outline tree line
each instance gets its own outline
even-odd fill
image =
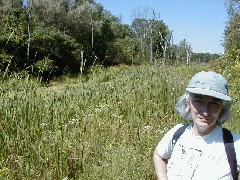
[[[225,0],[225,4],[228,16],[228,20],[227,20],[224,32],[224,37],[223,44],[225,51],[223,56],[221,56],[219,60],[213,65],[219,70],[228,77],[228,78],[234,89],[239,90],[240,88],[240,0]],[[239,96],[235,98],[239,99]]]
[[[65,73],[74,73],[79,72],[84,73],[88,71],[89,67],[99,64],[105,66],[109,66],[121,64],[130,64],[134,65],[147,64],[157,65],[164,64],[177,64],[184,63],[189,64],[193,61],[202,62],[208,62],[209,60],[218,58],[219,54],[201,53],[194,53],[189,42],[185,38],[178,44],[174,44],[172,40],[172,32],[154,9],[149,8],[133,13],[134,18],[131,24],[123,24],[120,18],[111,14],[111,12],[104,9],[103,5],[92,0],[0,0],[0,25],[1,29],[0,36],[0,70],[5,74],[13,72],[25,71],[34,76],[41,77],[47,80],[54,76],[61,75]]]

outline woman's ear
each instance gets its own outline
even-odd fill
[[[186,102],[185,103],[187,108],[190,109],[190,102],[191,94],[189,92],[187,99],[186,97]]]
[[[185,103],[186,104],[185,108],[186,106],[185,113],[189,113],[190,111],[190,103],[188,99]]]
[[[222,110],[219,114],[219,118],[217,119],[221,119],[221,118],[225,113],[225,108],[222,108]]]

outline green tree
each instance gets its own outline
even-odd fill
[[[53,76],[61,75],[64,73],[79,72],[80,66],[80,56],[81,46],[71,37],[62,33],[62,32],[52,27],[46,28],[40,28],[33,32],[32,36],[31,55],[30,59],[32,59],[32,66],[34,75],[40,75],[46,80]]]
[[[5,7],[2,7],[6,10],[10,9],[11,8],[22,8],[23,6],[23,0],[3,0],[1,1],[3,6]]]
[[[229,17],[225,30],[224,37],[224,46],[227,51],[233,48],[235,48],[239,49],[240,47],[240,1],[238,0],[226,0],[225,3],[226,7]]]
[[[240,1],[238,0],[225,0],[225,4],[227,12],[229,16],[233,16],[235,14],[240,12]]]
[[[147,20],[142,18],[138,18],[134,19],[131,25],[131,27],[137,39],[139,40],[140,44],[141,53],[142,57],[144,57],[146,53],[145,52],[146,41],[147,29]]]
[[[179,57],[182,62],[186,62],[187,65],[189,65],[191,60],[192,50],[191,45],[186,39],[185,37],[184,39],[180,41],[178,47],[179,47],[178,50]]]
[[[101,32],[99,37],[98,38],[98,45],[96,50],[96,54],[97,54],[102,64],[107,65],[109,65],[108,66],[113,64],[112,57],[113,57],[113,53],[111,51],[111,46],[112,46],[115,39],[114,33],[111,27],[111,21],[107,19],[107,20],[104,21],[101,27]]]
[[[221,56],[218,61],[214,61],[214,67],[218,69],[221,73],[225,74],[229,80],[229,81],[236,89],[240,89],[239,88],[240,81],[239,83],[240,75],[240,60],[239,56],[240,52],[240,0],[225,0],[226,9],[228,13],[228,20],[226,24],[224,35],[224,43],[223,43],[225,51],[224,55]]]
[[[227,23],[226,30],[225,28],[224,44],[225,50],[228,50],[232,48],[236,48],[239,49],[240,47],[240,14],[238,13],[234,13],[236,14],[232,15]]]
[[[117,20],[113,22],[112,27],[115,38],[113,45],[113,53],[114,63],[117,64],[139,64],[141,61],[142,60],[138,57],[136,56],[141,52],[139,48],[137,47],[140,47],[139,42],[134,36],[134,34],[130,26],[126,24],[121,24],[121,23],[120,19],[117,19]]]
[[[144,58],[150,59],[150,63],[158,63],[158,59],[162,57],[163,57],[164,53],[166,53],[167,49],[164,49],[164,47],[168,48],[168,46],[165,46],[164,43],[169,44],[170,40],[171,32],[162,20],[158,20],[134,19],[132,23],[132,30],[139,41],[140,42],[141,56]]]
[[[193,53],[192,56],[192,60],[196,62],[198,62],[205,63],[210,62],[219,58],[221,56],[218,54],[212,54],[208,52],[206,53]]]
[[[67,13],[66,8],[68,8],[65,0],[30,0],[31,4],[32,13],[36,16],[41,23],[41,26],[46,27],[53,26],[57,28],[62,31],[64,31],[66,27],[66,19]]]
[[[3,58],[2,63],[4,64],[0,65],[4,68],[9,68],[13,70],[15,69],[16,70],[21,69],[27,65],[26,62],[26,52],[27,26],[27,20],[26,11],[22,9],[19,9],[13,8],[4,13],[6,14],[5,15],[1,17],[0,26],[1,30],[0,35],[0,45],[1,53],[7,55],[7,54],[11,56],[11,59],[4,65],[5,60]]]

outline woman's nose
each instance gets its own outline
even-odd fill
[[[209,108],[207,104],[203,104],[202,108],[201,111],[202,109],[202,113],[205,117],[206,116],[209,114]]]

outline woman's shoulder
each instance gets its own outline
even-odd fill
[[[186,127],[185,128],[183,128],[188,130],[192,128],[192,124],[190,123],[188,124],[177,124],[170,130],[175,131],[176,131],[182,127]]]
[[[164,134],[165,139],[172,139],[173,135],[177,130],[183,126],[185,125],[183,124],[177,124],[175,125],[169,129],[167,131],[165,135]]]
[[[229,130],[231,132],[234,144],[235,148],[237,148],[240,152],[240,134],[237,133],[229,129],[226,130]]]
[[[190,124],[176,124],[175,126],[171,128],[168,132],[169,135],[170,133],[172,137],[173,135],[174,134],[183,127],[184,127],[183,130],[181,130],[182,133],[181,134],[185,132],[185,131],[189,131],[191,129],[192,125]]]
[[[239,154],[240,150],[240,135],[235,132],[231,131],[233,138],[235,151],[236,153],[238,163],[240,163],[240,152]]]
[[[184,124],[180,123],[182,124],[177,124],[171,129],[175,129],[176,130],[186,125],[188,129],[190,126],[191,128],[191,124]]]
[[[233,138],[234,142],[235,144],[235,142],[239,144],[240,147],[240,135],[235,132],[231,131]]]

